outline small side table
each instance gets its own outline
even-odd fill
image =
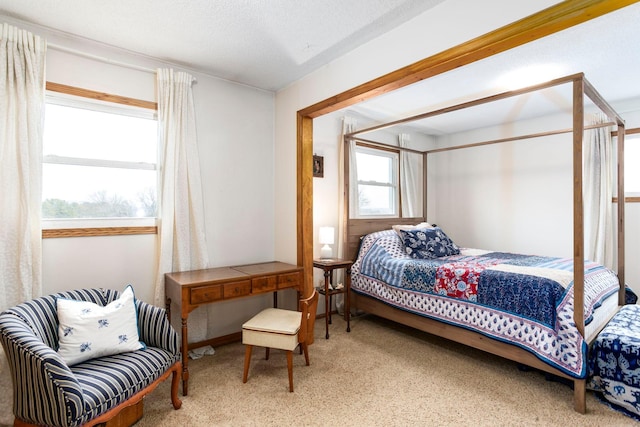
[[[325,296],[325,319],[326,339],[329,338],[328,326],[331,322],[331,296],[339,294],[346,294],[345,298],[344,317],[347,323],[347,327],[346,331],[350,333],[350,307],[351,267],[353,262],[349,260],[339,259],[331,258],[333,259],[318,259],[313,261],[313,267],[324,270],[324,289],[320,288],[317,291]],[[345,269],[345,282],[343,288],[339,289],[335,289],[330,286],[333,282],[333,271],[336,269]]]

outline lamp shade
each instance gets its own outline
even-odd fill
[[[319,243],[324,245],[325,244],[334,244],[334,228],[332,227],[320,227],[319,230]]]

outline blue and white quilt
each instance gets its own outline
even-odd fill
[[[598,336],[591,349],[589,359],[589,378],[587,386],[595,391],[608,403],[613,407],[640,421],[640,305],[625,305],[620,310]]]
[[[517,345],[533,353],[543,361],[576,378],[586,378],[586,343],[578,332],[573,319],[573,259],[533,256],[468,249],[461,249],[459,254],[431,259],[415,259],[407,255],[402,240],[394,230],[386,230],[366,235],[362,242],[358,258],[352,268],[352,291],[374,297],[386,303],[410,312],[476,331],[495,339]],[[607,297],[617,292],[619,288],[617,276],[606,267],[585,261],[585,324],[590,323],[594,312]]]

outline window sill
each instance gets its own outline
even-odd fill
[[[80,237],[109,236],[138,235],[145,234],[158,234],[157,226],[140,226],[138,227],[106,227],[84,228],[71,228],[49,229],[42,229],[42,239],[55,238]]]
[[[156,223],[156,218],[112,218],[108,219],[74,219],[42,220],[42,238],[90,237],[97,236],[119,236],[126,235],[157,234],[158,230]]]

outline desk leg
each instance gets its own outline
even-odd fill
[[[182,356],[182,362],[183,368],[182,372],[183,388],[183,396],[188,396],[188,381],[189,377],[188,366],[188,343],[187,322],[187,318],[183,316],[182,321],[182,350],[181,348]]]
[[[328,339],[329,337],[328,327],[330,319],[330,313],[331,309],[330,304],[329,283],[331,272],[330,270],[324,270],[324,280],[325,302],[325,325],[326,333],[325,338]]]
[[[345,302],[345,310],[344,308],[345,319],[347,323],[347,332],[350,332],[350,299],[351,277],[351,269],[347,267],[346,271],[345,284],[345,291],[346,295]]]

